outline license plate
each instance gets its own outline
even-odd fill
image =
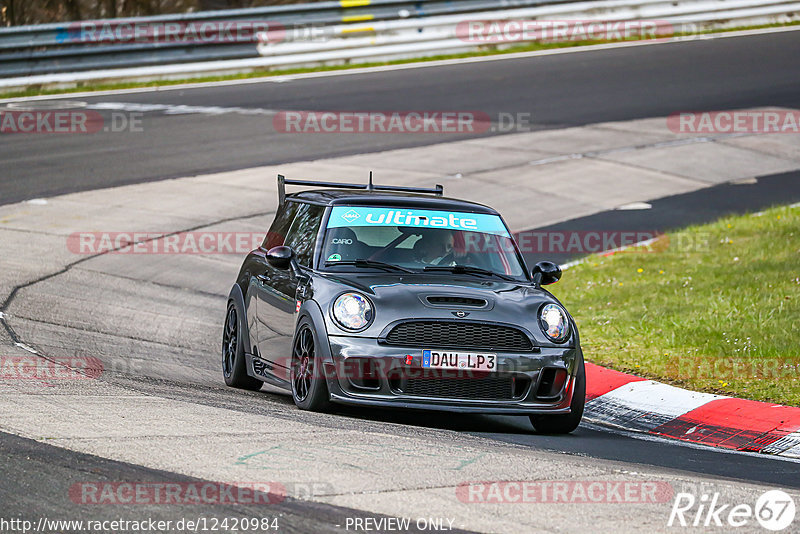
[[[487,371],[493,372],[497,370],[497,355],[492,353],[472,353],[445,351],[427,350],[423,350],[423,360],[422,364],[423,368]]]

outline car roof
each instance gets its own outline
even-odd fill
[[[428,194],[420,194],[396,192],[325,189],[303,191],[287,195],[287,200],[297,200],[332,206],[341,205],[364,206],[387,206],[410,207],[422,209],[448,210],[499,215],[497,211],[490,207],[477,203],[453,198],[436,196]]]

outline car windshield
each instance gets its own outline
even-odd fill
[[[501,277],[523,278],[525,272],[507,228],[498,215],[489,214],[402,208],[333,206],[327,224],[322,252],[322,261],[325,268],[338,267],[344,269],[379,268],[379,262],[415,272],[452,273],[467,273],[478,276],[495,274]]]

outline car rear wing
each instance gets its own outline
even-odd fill
[[[340,182],[322,182],[307,180],[289,180],[279,173],[277,178],[278,182],[279,206],[284,206],[286,194],[285,189],[286,185],[308,186],[328,188],[345,189],[351,189],[371,191],[389,191],[413,193],[433,194],[437,196],[443,196],[443,186],[437,183],[434,188],[427,188],[403,186],[377,185],[373,184],[372,171],[370,171],[368,184],[338,183]]]

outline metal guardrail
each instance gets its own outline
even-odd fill
[[[181,41],[181,32],[210,23],[220,25],[227,23],[250,24],[257,27],[262,24],[280,28],[285,32],[300,33],[307,29],[339,24],[406,19],[417,19],[434,16],[465,13],[490,9],[505,9],[550,3],[554,0],[343,0],[335,2],[324,2],[243,9],[211,11],[186,14],[62,23],[0,28],[0,77],[20,76],[124,67],[134,67],[193,62],[227,60],[257,57],[255,31],[250,39],[209,42],[199,39]],[[103,36],[109,33],[130,32],[129,28],[155,26],[166,28],[172,23],[178,32],[169,39],[132,39],[128,42],[116,42]],[[96,27],[99,31],[85,31]]]
[[[800,16],[800,0],[381,0],[342,0],[338,1],[150,17],[17,27],[0,29],[0,79],[0,88],[20,88],[33,85],[66,86],[88,81],[166,79],[299,66],[351,63],[429,56],[490,48],[505,48],[538,39],[537,35],[517,40],[490,39],[486,42],[466,40],[459,32],[467,21],[656,21],[662,33],[685,32],[726,27],[796,21]],[[269,23],[267,31],[252,33],[247,39],[218,42],[160,42],[156,39],[113,44],[99,34],[76,34],[88,24],[115,29],[133,26],[150,27],[174,24],[180,30],[210,23]],[[494,39],[502,29],[488,35]]]
[[[420,20],[388,20],[357,26],[351,25],[333,25],[325,28],[324,39],[295,41],[271,39],[268,32],[262,33],[258,50],[264,58],[263,66],[307,65],[325,63],[386,60],[395,58],[436,53],[453,53],[490,47],[505,48],[541,39],[543,33],[534,31],[526,38],[522,31],[519,39],[504,39],[507,28],[501,23],[483,34],[486,39],[471,40],[464,35],[464,25],[471,21],[488,23],[495,22],[525,21],[541,28],[548,22],[635,21],[649,23],[654,36],[692,34],[702,30],[725,27],[786,22],[800,19],[800,2],[791,0],[597,0],[570,3],[550,4],[527,8],[472,13],[469,17],[449,15],[430,17]]]

